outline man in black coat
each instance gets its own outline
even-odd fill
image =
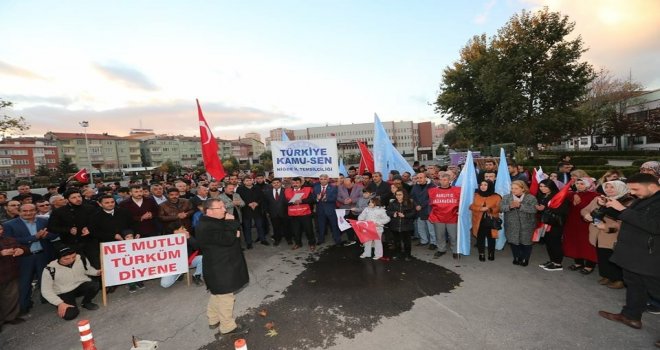
[[[264,194],[262,190],[255,186],[253,179],[249,177],[245,177],[243,180],[243,185],[236,189],[236,194],[237,192],[246,204],[241,208],[242,214],[242,222],[245,242],[248,247],[252,246],[252,223],[254,220],[254,226],[256,226],[258,238],[262,245],[270,245],[266,238],[266,229],[263,220],[263,208]]]
[[[642,328],[641,317],[646,308],[649,296],[657,300],[660,299],[660,190],[657,178],[649,174],[637,174],[628,178],[627,183],[630,193],[638,199],[627,208],[615,199],[608,199],[605,204],[606,207],[614,210],[617,217],[621,222],[621,227],[611,260],[623,269],[623,279],[627,286],[626,295],[626,303],[619,314],[615,314],[603,311],[598,312],[603,317],[613,321],[620,322],[633,328],[638,329]],[[655,345],[660,346],[660,341]]]
[[[279,245],[282,239],[285,238],[288,244],[292,245],[292,238],[291,231],[286,229],[289,222],[287,211],[288,203],[284,195],[284,188],[282,188],[282,183],[280,178],[274,178],[271,183],[272,188],[267,188],[264,190],[265,202],[265,212],[269,215],[273,230],[273,237],[275,246]]]
[[[81,194],[78,190],[72,189],[65,192],[64,196],[69,202],[63,207],[56,209],[51,213],[48,223],[48,231],[59,235],[62,244],[74,248],[77,252],[81,253],[89,260],[93,267],[100,268],[98,241],[90,235],[89,224],[92,215],[97,209],[85,203]],[[56,244],[56,251],[63,247]]]
[[[248,332],[247,328],[236,324],[233,314],[233,310],[235,299],[234,293],[245,286],[249,281],[247,266],[241,247],[239,223],[232,215],[227,213],[224,203],[218,199],[208,199],[203,206],[205,215],[201,217],[196,228],[196,235],[199,246],[204,255],[203,264],[203,275],[208,289],[211,293],[207,309],[207,313],[210,329],[219,328],[219,332],[215,337],[220,337],[227,334],[239,334]]]

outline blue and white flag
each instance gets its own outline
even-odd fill
[[[345,167],[344,163],[343,158],[339,158],[339,174],[340,174],[344,176],[348,176],[348,173]]]
[[[461,187],[459,207],[457,231],[457,249],[459,254],[466,255],[470,255],[471,241],[472,214],[469,208],[472,203],[473,203],[475,192],[478,187],[473,159],[472,152],[468,151],[466,161],[457,181],[457,185]]]
[[[290,138],[289,140],[288,136],[284,130],[282,130],[282,136],[281,141],[290,141]]]
[[[379,118],[376,113],[374,116],[374,136],[373,151],[375,171],[379,172],[386,178],[391,170],[396,170],[402,173],[406,171],[412,174],[415,174],[410,164],[405,160],[401,154],[393,145],[385,129],[381,123]]]
[[[505,151],[502,147],[500,150],[500,158],[496,180],[495,185],[495,192],[503,197],[505,195],[510,193],[511,185],[511,180],[508,168]],[[496,250],[502,250],[507,241],[504,229],[504,225],[502,229],[499,232],[498,237],[496,243]],[[500,216],[503,220],[503,213],[500,213]]]

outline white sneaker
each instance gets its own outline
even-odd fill
[[[381,257],[375,256],[374,255],[373,260],[378,260],[382,258],[382,255]]]
[[[371,256],[369,255],[364,254],[360,255],[360,258],[371,258]]]

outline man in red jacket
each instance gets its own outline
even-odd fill
[[[310,250],[315,252],[316,246],[315,234],[313,230],[311,204],[315,202],[311,187],[302,187],[302,179],[298,176],[291,179],[293,185],[285,190],[285,196],[288,202],[288,215],[290,219],[292,232],[293,232],[295,243],[291,250],[299,249],[302,245],[302,231],[304,231],[307,237]]]
[[[445,232],[448,233],[450,248],[455,259],[458,258],[457,244],[457,227],[459,203],[461,187],[451,186],[451,175],[446,172],[439,173],[439,187],[432,188],[428,189],[429,199],[429,203],[431,210],[429,216],[429,220],[434,226],[437,237],[438,250],[433,256],[439,257],[445,254],[447,250],[445,236]]]

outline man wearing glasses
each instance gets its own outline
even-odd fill
[[[44,199],[41,199],[36,202],[37,213],[36,216],[40,218],[49,219],[51,211],[51,206],[48,200]]]
[[[215,338],[220,338],[226,335],[231,335],[247,333],[249,328],[236,324],[233,314],[233,309],[235,301],[234,293],[244,287],[249,281],[247,266],[240,243],[240,224],[232,214],[227,213],[224,202],[218,199],[209,199],[204,202],[203,209],[205,215],[201,217],[196,228],[196,235],[200,249],[204,252],[203,267],[203,276],[208,289],[212,294],[208,302],[207,313],[210,329],[220,328]]]

